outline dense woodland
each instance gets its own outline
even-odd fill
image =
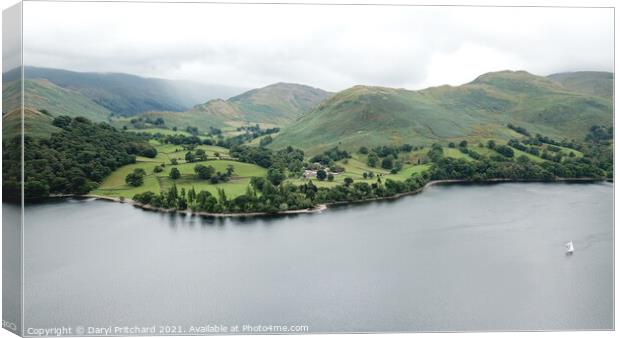
[[[45,139],[34,139],[26,135],[24,139],[24,191],[26,199],[37,199],[47,197],[52,194],[85,194],[92,190],[111,172],[124,165],[135,163],[136,156],[155,157],[158,153],[144,138],[136,134],[119,131],[105,123],[95,123],[81,117],[73,118],[62,116],[54,119],[53,124],[62,130]],[[3,142],[3,194],[6,200],[19,199],[20,195],[21,148],[20,135]]]

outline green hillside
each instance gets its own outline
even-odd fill
[[[197,105],[183,114],[190,116],[198,116],[202,119],[197,123],[204,124],[208,124],[217,127],[223,127],[227,125],[232,125],[237,121],[246,121],[245,117],[246,113],[244,112],[235,104],[225,100],[212,100],[203,104]],[[264,123],[269,121],[260,121]]]
[[[614,77],[613,73],[605,72],[584,71],[580,72],[560,73],[548,76],[547,77],[559,83],[566,88],[578,92],[609,98],[613,97],[613,85]]]
[[[72,117],[83,116],[95,121],[105,121],[111,116],[112,112],[106,108],[99,105],[85,96],[78,92],[60,87],[44,79],[24,80],[24,105],[35,110],[46,110],[53,116],[67,115]],[[12,81],[4,85],[3,90],[3,96],[5,99],[4,107],[14,107],[20,105],[19,85],[20,81]]]
[[[249,91],[229,99],[230,102],[238,107],[245,113],[244,118],[249,121],[254,122],[263,122],[267,121],[276,124],[284,125],[292,122],[304,113],[308,112],[329,96],[328,92],[315,88],[303,85],[286,83],[278,83],[266,87]]]
[[[313,108],[331,94],[323,90],[303,85],[295,84],[279,83],[269,86],[252,90],[227,100],[217,99],[197,105],[185,112],[150,112],[140,115],[152,119],[163,118],[168,128],[176,127],[183,129],[189,126],[205,131],[210,127],[223,128],[234,128],[245,125],[258,123],[267,127],[288,125]],[[117,124],[129,126],[130,118],[117,120]]]
[[[554,80],[524,72],[503,71],[485,74],[470,83],[458,87],[444,86],[415,91],[378,87],[356,86],[336,94],[305,115],[295,123],[281,131],[270,146],[275,149],[290,145],[301,148],[310,153],[315,153],[337,145],[347,149],[357,149],[360,145],[369,146],[410,143],[416,145],[429,145],[435,142],[457,141],[465,139],[471,142],[480,142],[490,139],[507,140],[515,136],[515,132],[506,127],[508,123],[526,127],[529,131],[558,138],[583,139],[592,125],[612,125],[612,103],[610,99],[577,92],[566,88]]]
[[[135,75],[119,73],[107,73],[79,72],[57,69],[26,66],[24,70],[24,79],[29,80],[46,80],[61,88],[80,94],[117,115],[124,116],[131,116],[149,111],[184,111],[196,104],[212,99],[229,97],[242,92],[242,89],[217,85],[209,85],[193,82],[141,77]],[[3,73],[3,83],[11,82],[20,78],[22,69],[17,68]]]
[[[242,120],[243,113],[238,108],[227,101],[218,99],[196,106],[190,110],[183,112],[148,112],[138,116],[152,119],[163,118],[167,128],[171,128],[176,127],[183,130],[187,127],[196,127],[202,131],[207,131],[209,127],[222,128],[229,126],[228,122]],[[130,118],[126,118],[117,120],[122,125],[126,125],[130,126]]]
[[[244,113],[235,105],[227,101],[217,99],[194,107],[190,110],[182,112],[177,112],[159,111],[149,112],[133,117],[114,118],[111,123],[118,127],[127,127],[132,130],[136,128],[132,121],[138,118],[154,120],[161,118],[165,121],[165,126],[151,126],[160,129],[157,131],[165,133],[176,127],[180,130],[186,130],[187,127],[195,127],[202,133],[209,131],[211,127],[233,132],[238,127],[246,125],[250,123],[244,119]],[[271,123],[261,123],[262,126],[270,127]],[[144,130],[142,126],[135,131]]]
[[[25,135],[36,138],[49,137],[52,133],[60,130],[51,124],[53,119],[49,114],[42,113],[42,112],[30,109],[24,109],[24,125]],[[2,127],[3,139],[8,139],[20,135],[21,127],[21,110],[17,109],[2,115]]]

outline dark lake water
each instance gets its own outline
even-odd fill
[[[613,185],[609,183],[585,184],[512,184],[435,186],[422,194],[392,201],[333,208],[319,214],[270,218],[218,219],[154,213],[111,202],[72,199],[27,207],[25,222],[25,327],[37,328],[61,326],[133,326],[174,325],[185,331],[193,325],[307,325],[310,332],[613,329]],[[573,240],[576,254],[566,257],[564,243]]]

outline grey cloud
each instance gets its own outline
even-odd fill
[[[281,81],[303,83],[331,90],[340,90],[356,84],[365,84],[412,88],[448,83],[455,85],[471,80],[482,72],[504,69],[525,69],[542,75],[562,71],[585,70],[613,70],[613,12],[608,9],[480,8],[350,6],[216,5],[201,4],[59,3],[28,2],[25,11],[25,59],[27,64],[83,71],[114,71],[149,76],[191,80],[240,87],[255,87]]]

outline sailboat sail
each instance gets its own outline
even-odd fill
[[[571,241],[567,243],[566,242],[567,252],[568,253],[573,253],[574,249],[574,246],[572,241]]]

